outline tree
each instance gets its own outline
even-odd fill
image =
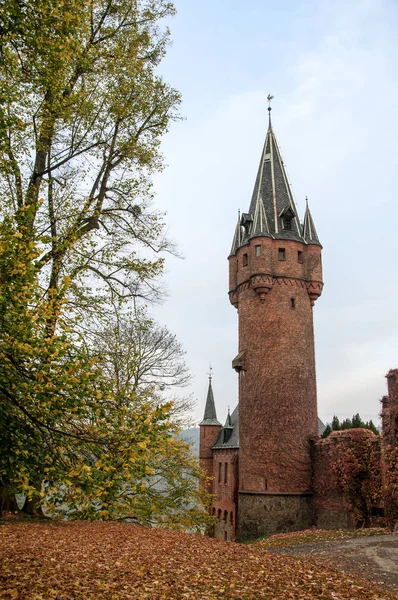
[[[327,424],[326,428],[321,437],[324,438],[328,437],[332,431],[337,431],[350,429],[357,428],[362,428],[370,430],[377,435],[379,435],[379,432],[372,420],[365,422],[360,417],[359,413],[355,414],[357,415],[353,415],[352,419],[348,418],[341,422],[341,424],[337,416],[334,416],[331,424]]]
[[[166,85],[155,72],[168,43],[168,31],[159,29],[159,21],[175,12],[171,4],[162,0],[20,0],[4,0],[0,20],[0,328],[0,387],[1,439],[0,474],[4,497],[17,490],[55,507],[65,502],[75,515],[105,518],[121,516],[139,504],[142,517],[151,513],[148,494],[143,492],[157,472],[157,462],[179,464],[182,480],[194,482],[195,468],[182,445],[177,444],[171,402],[153,402],[152,389],[128,390],[121,403],[114,395],[114,383],[99,366],[99,357],[88,354],[83,333],[104,318],[114,300],[159,297],[158,279],[163,267],[162,251],[173,250],[164,236],[162,217],[151,209],[151,173],[162,166],[158,147],[180,100],[178,93]],[[177,476],[175,500],[164,507],[170,521],[189,516],[193,504],[200,522],[199,498],[194,485],[178,485]]]
[[[109,316],[109,321],[105,331],[94,331],[90,338],[91,353],[99,354],[102,368],[112,386],[114,398],[123,399],[132,393],[138,395],[142,392],[150,395],[154,404],[161,405],[167,393],[168,398],[175,388],[182,388],[188,384],[191,378],[184,359],[185,352],[175,336],[165,327],[159,325],[150,318],[145,307],[135,304],[132,310],[124,310],[119,305],[113,304],[114,313]],[[191,396],[179,396],[173,392],[173,415],[183,426],[187,425],[188,411],[192,409],[193,403]]]

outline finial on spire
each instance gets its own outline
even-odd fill
[[[308,197],[306,196],[305,200],[306,198],[306,206],[308,209]]]
[[[274,97],[274,96],[270,94],[269,93],[267,97],[268,103],[268,110],[267,108],[269,115],[269,123],[271,126],[271,110],[272,110],[271,106],[271,102]]]
[[[211,364],[209,366],[209,371],[208,376],[210,384],[212,380],[212,374],[213,370]]]

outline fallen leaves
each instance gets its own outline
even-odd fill
[[[313,565],[310,561],[268,553],[260,547],[221,542],[204,537],[129,524],[109,522],[75,522],[71,523],[33,523],[23,524],[11,523],[0,527],[0,599],[15,600],[211,600],[222,598],[229,600],[393,600],[393,596],[368,584],[329,569]]]
[[[371,528],[351,530],[322,530],[314,527],[310,529],[294,532],[277,534],[263,539],[251,542],[253,544],[265,548],[269,548],[293,546],[310,543],[335,540],[374,535],[381,535],[386,533],[386,529],[382,528]]]

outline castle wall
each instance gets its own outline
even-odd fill
[[[237,541],[243,541],[289,531],[296,531],[310,528],[314,523],[314,519],[312,503],[312,494],[268,494],[239,492],[239,514],[237,534]]]
[[[209,493],[213,493],[214,487],[213,460],[213,455],[212,446],[217,440],[222,425],[200,425],[199,459],[199,464],[201,472],[200,486]]]
[[[324,529],[348,529],[362,526],[379,525],[382,511],[380,454],[380,438],[368,430],[360,428],[333,432],[325,439],[317,440],[314,444],[313,460],[314,472],[314,508],[316,517],[315,526]]]
[[[398,527],[398,368],[390,371],[387,375],[388,395],[382,399],[382,410],[381,414],[382,420],[382,460],[384,501],[386,520],[386,525],[392,529]]]
[[[230,449],[218,449],[213,451],[213,492],[215,496],[212,509],[212,513],[216,520],[214,527],[214,537],[221,540],[236,541],[237,502],[238,482],[238,470],[239,466],[238,461],[239,449]]]

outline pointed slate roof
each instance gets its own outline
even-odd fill
[[[238,219],[234,234],[231,250],[230,255],[233,255],[240,246],[241,244],[241,225],[240,210],[238,213]]]
[[[243,213],[236,227],[233,240],[230,256],[236,253],[237,249],[244,244],[251,238],[257,236],[270,236],[277,239],[290,239],[308,243],[320,244],[311,215],[307,206],[306,214],[303,225],[300,222],[283,161],[270,120],[262,152],[248,213]]]
[[[213,393],[211,382],[211,378],[209,378],[209,385],[206,402],[204,415],[203,419],[199,425],[217,425],[222,426],[217,419],[216,411]]]
[[[303,224],[303,229],[302,234],[305,241],[310,244],[320,244],[320,243],[315,227],[310,210],[308,205],[308,201],[307,201],[305,214]]]
[[[239,404],[230,416],[228,413],[226,424],[221,430],[219,434],[218,438],[216,442],[212,447],[213,449],[222,448],[239,448]],[[228,432],[226,437],[225,432]]]
[[[261,157],[251,201],[249,213],[253,215],[265,215],[265,223],[261,226],[257,218],[255,227],[250,233],[250,237],[259,234],[271,235],[276,238],[297,239],[302,241],[301,229],[291,190],[288,181],[284,165],[270,121]],[[291,229],[284,228],[283,217],[290,208],[291,224]]]

